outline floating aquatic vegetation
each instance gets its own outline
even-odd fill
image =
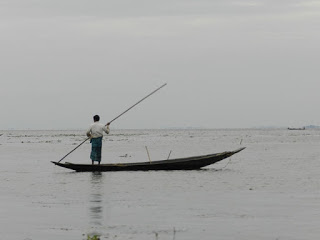
[[[123,158],[131,157],[131,155],[126,154],[124,155],[118,156],[121,157],[125,157]]]
[[[100,240],[100,236],[98,235],[92,235],[94,236],[87,235],[87,240]]]

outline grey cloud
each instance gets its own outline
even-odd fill
[[[187,1],[2,1],[0,11],[0,52],[1,83],[0,96],[0,106],[5,115],[1,117],[0,128],[81,128],[91,121],[91,114],[99,113],[106,119],[117,114],[123,109],[164,82],[168,82],[168,86],[125,118],[119,120],[118,127],[145,128],[170,126],[245,127],[264,125],[297,125],[315,121],[320,117],[311,109],[296,106],[310,106],[319,100],[317,91],[318,87],[319,33],[319,4],[311,1]]]

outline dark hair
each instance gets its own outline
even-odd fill
[[[95,115],[93,118],[94,121],[99,121],[100,119],[99,115]]]

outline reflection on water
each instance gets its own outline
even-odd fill
[[[103,174],[99,172],[95,172],[91,173],[91,192],[89,202],[89,215],[89,222],[92,227],[102,226],[103,220],[103,197],[102,190],[103,178]]]

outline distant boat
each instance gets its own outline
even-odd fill
[[[288,128],[288,130],[305,130],[305,127],[301,127],[303,128]]]
[[[61,167],[70,169],[74,170],[78,172],[95,172],[118,171],[140,171],[171,170],[195,170],[212,164],[218,162],[235,154],[246,148],[244,147],[233,151],[228,151],[220,153],[192,157],[167,160],[155,161],[144,162],[126,163],[98,164],[93,165],[91,164],[76,164],[65,162],[67,163],[62,163],[51,161],[56,165]]]

